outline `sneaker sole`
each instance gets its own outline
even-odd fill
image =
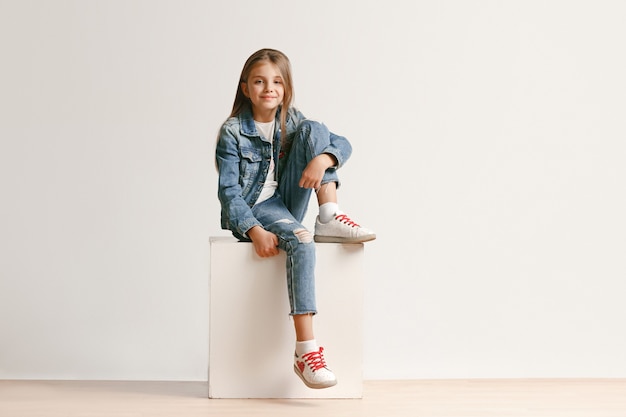
[[[336,385],[337,384],[337,380],[331,381],[325,383],[315,384],[308,382],[300,372],[296,365],[294,363],[294,371],[306,386],[312,389],[322,389],[331,387]]]
[[[330,236],[326,236],[314,235],[314,241],[318,243],[362,243],[374,240],[376,239],[376,235],[374,234],[372,235],[368,235],[355,238],[346,238]]]

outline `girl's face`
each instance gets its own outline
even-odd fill
[[[278,106],[282,103],[284,95],[284,87],[281,73],[276,65],[268,61],[262,61],[254,66],[250,72],[247,82],[242,82],[241,86],[245,96],[251,100],[254,119],[260,122],[267,122],[272,121],[275,117]]]

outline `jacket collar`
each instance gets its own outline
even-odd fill
[[[242,134],[248,136],[259,136],[255,126],[254,121],[251,110],[247,109],[239,114],[240,124],[240,129]]]
[[[248,136],[260,136],[256,128],[253,117],[251,109],[246,109],[241,112],[239,116],[240,124],[240,129],[242,134]],[[280,119],[280,115],[281,109],[280,106],[276,114],[277,123]]]

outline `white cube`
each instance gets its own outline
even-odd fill
[[[211,398],[362,398],[363,284],[363,244],[344,244],[326,243],[316,244],[316,296],[318,313],[314,318],[315,335],[319,345],[323,346],[327,364],[337,376],[338,384],[331,388],[316,390],[307,388],[293,371],[293,359],[295,343],[295,334],[289,308],[285,268],[285,252],[271,258],[259,258],[250,243],[239,242],[233,238],[218,237],[210,239],[210,289],[209,394]]]

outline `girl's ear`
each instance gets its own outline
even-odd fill
[[[249,98],[249,95],[247,83],[243,82],[241,82],[240,86],[245,96]]]

